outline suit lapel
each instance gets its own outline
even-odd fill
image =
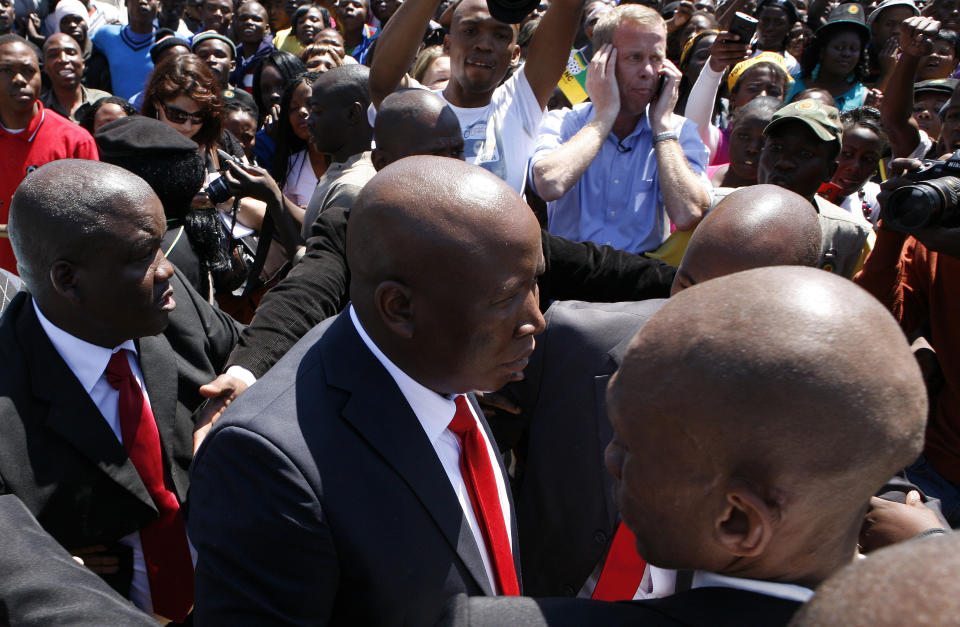
[[[97,407],[55,349],[39,323],[30,298],[24,293],[17,322],[17,332],[30,373],[30,378],[34,395],[50,406],[44,420],[46,426],[69,442],[85,457],[113,480],[155,512],[156,508],[132,462]]]
[[[413,411],[389,374],[363,342],[346,311],[339,316],[321,341],[325,346],[322,354],[329,383],[349,392],[351,396],[342,411],[343,418],[351,424],[377,453],[400,475],[435,521],[443,534],[479,587],[489,596],[494,594],[473,535],[434,449]]]
[[[177,441],[177,427],[176,416],[178,393],[178,374],[176,356],[166,337],[162,334],[136,340],[139,356],[139,363],[160,438],[165,469],[173,469],[177,467],[173,454],[173,443]],[[188,478],[171,470],[170,474],[176,484],[177,492],[182,498],[187,494]]]

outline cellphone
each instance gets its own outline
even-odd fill
[[[839,186],[831,182],[824,182],[820,187],[817,193],[831,202],[838,204],[837,200],[842,200],[841,196],[842,192],[842,188]]]
[[[661,74],[659,78],[657,86],[653,97],[654,99],[659,97],[663,90],[667,81],[667,77],[665,75]]]
[[[758,20],[751,16],[738,11],[735,14],[728,30],[728,32],[739,36],[739,43],[750,43],[757,29]]]
[[[216,151],[219,158],[221,162],[221,165],[225,161],[231,161],[237,165],[242,167],[242,162],[237,158],[221,149],[217,149]],[[222,165],[222,168],[227,167],[224,165]]]

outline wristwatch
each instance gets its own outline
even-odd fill
[[[658,134],[654,136],[653,140],[653,144],[656,144],[662,141],[671,140],[679,140],[679,136],[677,132],[673,131],[666,131]]]

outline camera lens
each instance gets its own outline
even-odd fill
[[[882,211],[882,216],[886,225],[899,231],[909,232],[922,228],[954,222],[960,215],[960,178],[946,176],[902,187],[894,191],[890,196]]]
[[[212,204],[218,205],[230,198],[232,194],[231,194],[223,177],[222,176],[210,182],[205,191]]]

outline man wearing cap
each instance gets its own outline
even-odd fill
[[[236,68],[237,49],[233,42],[225,36],[215,31],[206,31],[196,35],[193,40],[192,51],[208,65],[221,88],[224,104],[234,101],[238,101],[247,108],[256,111],[256,106],[252,96],[247,92],[237,88],[229,83],[230,74]]]
[[[593,101],[572,108],[549,113],[544,119],[531,162],[531,180],[536,192],[548,203],[548,230],[553,234],[577,241],[591,241],[633,252],[654,250],[669,236],[671,220],[681,231],[694,228],[709,206],[709,182],[704,175],[709,156],[694,124],[672,113],[677,99],[681,73],[666,57],[666,26],[660,15],[648,8],[636,5],[620,5],[600,18],[594,29],[594,42],[598,47],[588,71],[587,90]]]
[[[842,127],[837,109],[808,98],[789,104],[776,112],[764,131],[765,139],[758,166],[758,183],[775,185],[791,190],[813,203],[819,214],[822,234],[822,268],[850,278],[859,269],[875,238],[870,224],[863,219],[859,219],[817,194],[821,185],[831,179],[836,167],[842,139]]]
[[[891,58],[885,52],[895,52],[897,48],[900,25],[906,18],[919,15],[919,11],[912,0],[884,0],[869,15],[866,22],[871,32],[871,40],[868,47],[870,70],[869,82],[874,82],[889,74],[891,68],[883,66],[881,59]]]
[[[900,56],[888,82],[882,109],[882,120],[889,137],[894,157],[935,158],[946,152],[952,152],[956,143],[960,141],[960,135],[955,128],[958,121],[945,122],[947,115],[954,107],[951,95],[957,84],[957,79],[931,80],[913,84],[921,58],[930,52],[932,45],[931,40],[941,28],[940,22],[928,17],[909,17],[899,26]]]

